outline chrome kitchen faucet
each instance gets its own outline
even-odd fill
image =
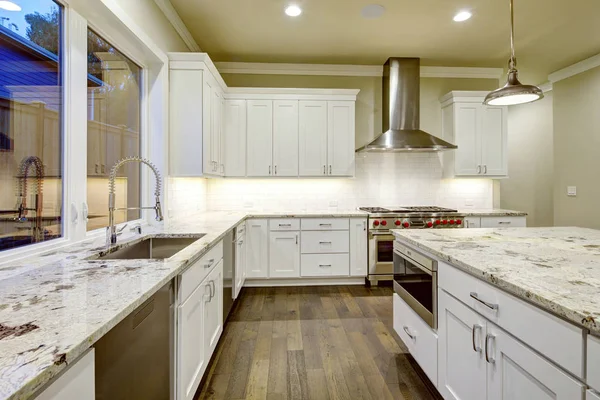
[[[140,157],[128,157],[117,162],[112,168],[109,177],[109,225],[107,228],[107,246],[114,245],[117,241],[117,232],[114,220],[114,212],[121,210],[134,210],[151,209],[155,210],[156,215],[155,217],[156,221],[163,221],[163,216],[160,201],[161,184],[162,180],[161,176],[156,166],[148,160]],[[115,181],[117,172],[123,165],[131,162],[135,162],[147,165],[154,173],[156,180],[155,193],[155,203],[154,207],[135,207],[115,208]]]

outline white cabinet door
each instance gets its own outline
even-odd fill
[[[592,390],[588,390],[586,393],[586,400],[600,400],[600,393],[596,392]]]
[[[327,119],[327,101],[299,101],[299,176],[324,176],[328,173],[327,166],[327,132],[328,128]]]
[[[270,100],[247,100],[247,176],[258,177],[271,176],[272,170],[272,147],[273,125],[273,102]]]
[[[300,276],[300,232],[283,232],[275,231],[270,233],[269,256],[270,278],[292,278]]]
[[[298,176],[298,133],[299,129],[298,122],[298,101],[290,100],[279,100],[273,102],[273,176]]]
[[[480,228],[481,226],[481,218],[479,217],[466,217],[465,220],[465,225],[463,225],[467,228]]]
[[[178,337],[177,342],[177,400],[192,400],[199,385],[207,363],[209,358],[205,351],[205,339],[204,318],[206,305],[210,299],[211,295],[211,286],[206,278],[195,290],[185,302],[177,307],[177,318],[178,328],[177,333]]]
[[[222,104],[222,98],[220,90],[217,85],[212,90],[211,104],[212,120],[211,137],[210,141],[211,149],[211,157],[215,167],[215,175],[221,175],[223,170],[223,166],[221,162],[221,130],[222,118],[221,114]]]
[[[491,228],[514,227],[526,227],[526,217],[481,217],[481,228]]]
[[[224,114],[224,130],[223,135],[224,139],[225,165],[225,176],[232,177],[242,177],[246,175],[246,100],[226,100]]]
[[[91,348],[62,374],[36,397],[37,400],[95,400],[95,379],[94,348]]]
[[[495,107],[481,106],[481,154],[482,174],[492,176],[503,176],[507,175],[507,109],[504,107]]]
[[[205,116],[202,109],[203,99],[203,72],[199,70],[171,70],[170,75],[170,94],[169,99],[170,103],[169,116],[170,125],[169,160],[169,173],[175,176],[200,176],[210,168],[210,160],[204,157],[201,153],[204,146],[203,141],[203,130],[207,128],[204,122]],[[100,136],[92,134],[96,131],[90,128],[88,136],[88,175],[95,172],[98,157],[94,154],[101,147]]]
[[[245,236],[243,236],[238,238],[236,243],[235,264],[235,281],[233,297],[235,299],[237,298],[240,292],[245,280],[244,272],[246,268],[246,251]]]
[[[246,277],[251,278],[268,278],[269,274],[269,262],[268,245],[269,237],[268,220],[264,219],[248,219],[246,227]]]
[[[481,160],[480,121],[479,117],[481,104],[471,103],[462,104],[458,103],[455,106],[455,117],[454,124],[456,145],[458,146],[458,150],[453,150],[455,158],[455,174],[464,176],[475,175],[480,175],[481,171]]]
[[[354,163],[355,157],[355,101],[328,101],[328,167],[327,174],[333,176],[353,176],[355,167]]]
[[[223,330],[223,260],[221,260],[209,275],[204,282],[211,287],[210,298],[205,302],[204,315],[204,338],[206,359],[209,360],[213,353]]]
[[[202,125],[203,149],[203,159],[204,175],[217,175],[217,167],[213,153],[214,150],[212,141],[214,136],[213,131],[215,128],[215,124],[214,120],[215,116],[214,103],[213,97],[217,87],[217,82],[207,73],[203,73],[203,98],[202,107],[203,121]]]
[[[362,276],[366,277],[368,273],[368,241],[367,222],[366,218],[352,218],[350,221],[350,276]]]
[[[486,398],[486,363],[483,352],[483,343],[485,336],[486,320],[476,313],[439,288],[438,308],[439,306],[438,325],[438,389],[446,400],[482,400]]]
[[[488,400],[541,400],[545,399],[566,400],[579,400],[583,399],[585,388],[583,384],[573,379],[564,372],[513,337],[490,322],[488,322],[486,340],[488,349],[487,354],[490,361],[487,365],[488,385]],[[463,375],[469,377],[470,385],[475,380],[468,374]]]

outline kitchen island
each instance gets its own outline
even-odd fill
[[[598,338],[600,334],[600,231],[573,227],[519,228],[393,231],[396,238],[396,255],[405,249],[418,261],[421,257],[432,261],[435,279],[434,312],[438,329],[425,325],[409,305],[396,294],[394,298],[394,322],[397,332],[422,366],[445,399],[519,399],[532,398],[583,399],[587,389],[590,400],[596,395],[593,389],[600,390],[600,355]],[[436,349],[426,353],[419,344],[425,342]],[[551,392],[556,397],[547,397]]]

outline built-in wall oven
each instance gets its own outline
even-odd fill
[[[430,326],[434,329],[437,329],[437,261],[395,241],[393,244],[394,285],[394,291]]]
[[[386,232],[369,232],[369,247],[368,251],[369,259],[369,278],[372,284],[376,284],[380,280],[391,280],[394,272],[393,264],[394,258],[394,251],[393,247],[394,241],[394,236],[388,231]]]

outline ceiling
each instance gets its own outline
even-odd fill
[[[283,11],[288,2],[284,0],[170,0],[198,44],[215,61],[355,64],[382,64],[390,56],[421,57],[423,65],[501,67],[506,65],[509,52],[509,0],[298,0],[304,12],[297,18],[288,17]],[[516,52],[522,74],[538,83],[545,81],[550,73],[596,54],[600,53],[600,0],[515,0]],[[361,16],[361,8],[372,3],[382,4],[386,10],[383,16],[377,19],[366,19]],[[460,9],[470,9],[474,16],[466,22],[457,23],[452,20],[453,15]]]

